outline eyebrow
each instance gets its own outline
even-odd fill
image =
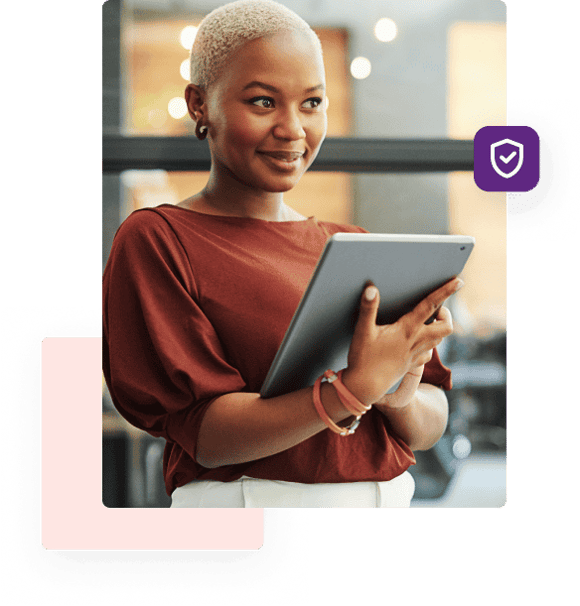
[[[279,93],[279,90],[273,86],[257,81],[253,81],[248,84],[242,89],[244,91],[248,89],[257,87],[265,89],[275,93]],[[318,85],[305,89],[304,93],[310,93],[319,90],[324,90],[325,88],[323,84],[318,84]]]

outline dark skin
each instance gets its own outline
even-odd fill
[[[185,207],[209,214],[249,217],[272,221],[305,219],[283,203],[283,194],[294,187],[314,160],[326,134],[327,120],[324,104],[325,92],[324,66],[317,50],[303,34],[279,34],[274,37],[255,40],[243,46],[235,55],[216,81],[205,90],[191,83],[184,92],[191,118],[208,129],[208,140],[212,160],[209,180],[203,191],[182,203]],[[301,155],[292,162],[282,162],[269,152]]]
[[[287,32],[248,43],[235,53],[215,82],[205,90],[192,84],[185,91],[190,116],[199,124],[207,127],[212,163],[209,181],[203,191],[180,204],[184,207],[201,213],[255,218],[270,221],[291,221],[305,219],[283,203],[283,193],[294,187],[315,158],[326,133],[326,114],[324,108],[324,68],[318,49],[305,34]],[[441,437],[447,422],[447,399],[440,389],[420,383],[422,368],[431,358],[433,349],[453,330],[450,312],[441,304],[463,284],[456,278],[440,288],[392,326],[376,325],[379,296],[378,291],[372,300],[361,297],[361,309],[343,377],[344,385],[362,402],[373,405],[387,416],[392,427],[412,449],[428,449]],[[263,400],[257,393],[229,393],[217,398],[205,414],[198,437],[197,462],[209,468],[251,461],[283,451],[327,429],[313,406],[312,386],[278,397]],[[330,383],[321,385],[322,404],[334,423],[348,425],[352,420],[351,413],[342,405]],[[394,394],[385,395],[402,376],[404,380]],[[436,321],[426,326],[425,321],[437,311]]]

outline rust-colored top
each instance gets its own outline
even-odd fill
[[[246,463],[208,469],[196,463],[196,442],[202,418],[215,397],[232,392],[258,393],[328,238],[336,232],[365,232],[362,228],[319,221],[312,217],[303,221],[273,222],[256,219],[207,215],[176,206],[164,205],[136,211],[118,228],[104,275],[103,371],[115,406],[131,424],[167,441],[163,464],[167,493],[195,479],[235,480],[242,476],[306,483],[327,483],[393,479],[416,461],[408,446],[391,429],[384,415],[373,408],[364,416],[354,436],[341,437],[327,429],[284,452]],[[425,369],[422,381],[451,389],[450,373],[435,354]]]

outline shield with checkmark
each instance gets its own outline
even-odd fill
[[[524,154],[524,145],[508,138],[494,143],[490,146],[491,162],[493,168],[497,174],[506,179],[510,178],[519,172],[523,164]],[[508,171],[509,167],[514,167]]]

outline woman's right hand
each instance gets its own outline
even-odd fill
[[[402,377],[412,368],[425,364],[431,359],[432,351],[444,338],[452,333],[453,329],[450,311],[442,305],[445,300],[463,286],[462,279],[454,278],[425,298],[411,312],[401,317],[395,324],[377,325],[376,321],[380,298],[378,290],[373,284],[367,285],[362,295],[359,315],[348,355],[348,365],[343,374],[343,382],[360,401],[368,405],[376,402]],[[435,321],[429,324],[424,323],[437,312]]]

